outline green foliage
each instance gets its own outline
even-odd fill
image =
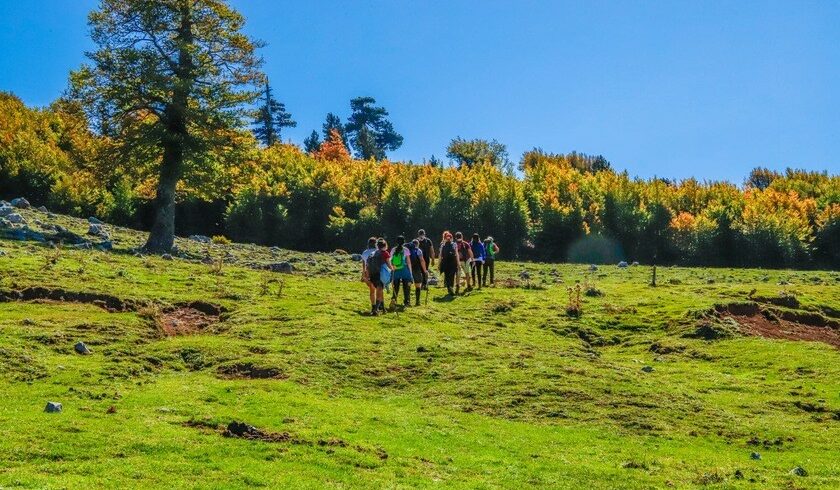
[[[254,127],[253,131],[258,140],[266,146],[270,146],[282,140],[282,128],[287,127],[296,127],[297,123],[292,119],[291,114],[286,111],[285,105],[274,98],[271,88],[266,79],[263,103],[259,109],[257,117],[254,122]]]
[[[376,102],[373,97],[359,97],[351,100],[351,114],[345,127],[345,132],[358,158],[365,160],[369,159],[382,160],[386,158],[386,152],[398,149],[403,144],[403,137],[395,131],[391,122],[387,119],[388,113],[384,108],[373,106]]]
[[[447,157],[461,166],[472,166],[480,164],[486,164],[494,166],[506,171],[513,170],[508,154],[506,146],[494,139],[489,141],[482,139],[476,139],[468,140],[458,137],[450,141],[447,150]]]

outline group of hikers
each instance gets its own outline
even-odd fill
[[[468,242],[462,233],[443,232],[440,246],[436,253],[432,240],[427,237],[425,230],[420,229],[415,239],[408,241],[401,235],[397,237],[394,246],[390,248],[385,238],[370,237],[367,248],[361,255],[362,272],[361,279],[369,288],[372,316],[385,312],[384,297],[386,288],[393,285],[392,302],[396,304],[401,288],[403,292],[403,306],[411,307],[411,284],[414,286],[415,305],[420,306],[421,292],[428,289],[431,276],[430,272],[436,260],[449,296],[460,294],[462,282],[466,293],[476,287],[495,285],[495,260],[500,249],[492,237],[481,239],[478,233],[474,233]]]

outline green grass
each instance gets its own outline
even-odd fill
[[[137,312],[111,313],[86,303],[0,302],[0,382],[5,398],[0,407],[0,487],[59,488],[100,487],[293,487],[617,488],[686,487],[837,488],[840,484],[840,356],[837,349],[822,343],[784,341],[742,336],[712,341],[684,337],[697,327],[697,315],[720,303],[746,301],[751,289],[764,296],[793,293],[806,311],[840,311],[840,274],[834,272],[659,268],[657,288],[648,287],[650,268],[602,266],[592,274],[582,265],[500,263],[499,278],[516,278],[527,268],[539,288],[498,288],[476,291],[447,303],[440,289],[433,289],[428,305],[377,318],[367,317],[366,288],[358,282],[357,266],[342,255],[296,253],[239,245],[204,245],[178,240],[186,258],[134,257],[128,250],[142,243],[142,236],[129,230],[114,230],[116,252],[55,250],[33,243],[0,241],[0,291],[36,286],[112,294],[121,298],[168,304],[201,299],[230,309],[212,329],[199,335],[164,337],[148,317]],[[290,442],[265,442],[223,437],[219,429],[235,419],[271,432],[289,432]],[[566,316],[567,290],[578,282],[595,285],[605,295],[584,298],[581,318]],[[281,372],[277,379],[232,379],[222,374],[226,366],[247,363]],[[295,257],[296,274],[284,275],[255,270],[252,266]],[[205,254],[226,259],[220,273],[199,261]],[[81,221],[59,216],[54,220],[80,233],[87,229]],[[63,403],[62,414],[43,413],[47,400]],[[72,348],[81,339],[94,353],[79,357]],[[789,474],[797,465],[808,471],[806,478]],[[27,211],[30,224],[46,215]]]

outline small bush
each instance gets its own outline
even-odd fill
[[[211,242],[214,244],[223,245],[228,245],[232,243],[231,240],[226,237],[222,235],[216,235],[211,238]]]

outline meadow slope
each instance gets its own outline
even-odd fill
[[[378,317],[368,317],[365,287],[358,281],[358,266],[347,253],[311,254],[246,245],[207,245],[179,238],[180,255],[171,260],[132,253],[145,236],[131,230],[108,227],[114,251],[54,248],[32,241],[0,240],[0,386],[6,398],[0,406],[0,488],[142,487],[147,488],[331,487],[580,488],[716,487],[721,488],[840,488],[840,342],[840,273],[814,271],[659,268],[657,288],[649,286],[651,267],[633,267],[501,263],[499,285],[449,300],[435,287],[426,305]],[[84,236],[88,222],[26,209],[21,213],[33,229],[56,223]],[[568,316],[569,289],[579,284],[584,291],[581,316]],[[259,268],[283,260],[296,269],[287,275]],[[47,401],[63,403],[61,413],[45,413]],[[90,348],[89,356],[73,351],[80,340]]]

